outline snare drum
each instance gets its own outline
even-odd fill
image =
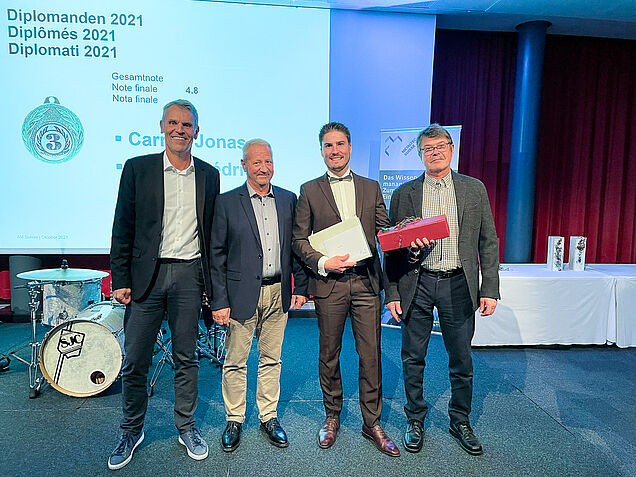
[[[98,302],[82,311],[72,320],[59,324],[47,333],[40,348],[40,367],[44,376],[54,388],[65,394],[76,397],[83,397],[95,395],[109,387],[119,375],[123,359],[123,327],[125,306],[108,302]]]
[[[50,326],[56,326],[69,320],[80,311],[93,304],[98,303],[102,299],[101,292],[101,278],[74,282],[68,282],[60,281],[43,285],[43,303],[42,324]]]

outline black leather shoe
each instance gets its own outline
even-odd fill
[[[472,455],[480,455],[484,452],[482,446],[478,439],[475,435],[469,423],[467,422],[461,422],[456,424],[451,423],[449,427],[449,432],[457,441],[462,448],[468,453]]]
[[[284,430],[276,418],[273,418],[264,423],[261,423],[260,428],[267,436],[270,443],[277,447],[284,448],[288,446],[288,440],[286,434]]]
[[[409,422],[404,435],[403,442],[405,449],[409,452],[415,453],[420,451],[422,447],[423,443],[423,434],[424,436],[423,424],[422,422],[414,419],[408,421]]]
[[[226,427],[222,436],[221,441],[223,451],[228,452],[232,452],[239,446],[240,442],[240,437],[242,425],[241,423],[234,421],[228,421]]]

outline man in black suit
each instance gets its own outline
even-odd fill
[[[259,360],[256,399],[262,430],[274,446],[288,447],[287,436],[276,416],[280,390],[281,351],[288,309],[298,309],[305,303],[307,295],[307,276],[293,255],[291,248],[292,226],[296,201],[295,194],[270,183],[273,173],[273,162],[271,146],[261,138],[247,141],[243,149],[242,166],[248,177],[245,184],[220,196],[216,203],[211,245],[211,262],[213,293],[212,307],[214,321],[229,328],[225,344],[226,354],[223,370],[222,388],[227,424],[221,440],[223,451],[230,452],[238,448],[242,424],[245,419],[247,361],[255,331],[258,342]]]
[[[179,443],[185,446],[189,456],[198,461],[208,456],[207,445],[194,425],[194,415],[198,400],[198,362],[195,351],[198,332],[198,322],[203,292],[211,294],[208,247],[215,199],[219,191],[219,172],[212,166],[191,155],[191,147],[198,134],[198,115],[194,106],[186,100],[175,100],[164,107],[160,127],[165,139],[165,152],[132,158],[126,162],[122,171],[112,233],[111,266],[113,298],[127,306],[124,328],[125,342],[125,358],[122,372],[123,406],[122,434],[118,445],[109,458],[109,469],[119,469],[130,461],[136,448],[144,439],[143,425],[147,406],[147,376],[158,331],[166,311],[172,338],[172,350],[175,363],[175,395],[174,418],[179,434]]]
[[[399,187],[391,197],[390,218],[394,225],[408,217],[446,215],[449,224],[450,236],[433,242],[424,237],[412,243],[410,247],[385,253],[385,266],[389,282],[385,299],[393,317],[399,322],[403,316],[402,335],[402,357],[407,404],[405,410],[409,422],[404,438],[406,451],[417,452],[421,449],[423,440],[423,424],[428,408],[423,396],[423,376],[426,354],[433,322],[433,307],[437,308],[444,343],[449,356],[449,372],[451,387],[451,398],[449,404],[450,432],[468,454],[477,455],[482,453],[482,446],[470,426],[469,417],[471,409],[473,368],[471,354],[471,344],[475,324],[474,311],[479,308],[483,317],[494,312],[499,297],[498,248],[495,226],[485,187],[479,180],[451,171],[450,164],[454,149],[450,133],[437,124],[432,124],[418,135],[417,142],[418,152],[427,170],[422,176]],[[479,281],[479,269],[481,265],[481,287]]]

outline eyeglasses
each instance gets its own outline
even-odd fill
[[[436,150],[439,152],[445,152],[452,143],[448,142],[449,143],[444,143],[436,146],[430,147],[426,147],[420,150],[423,154],[428,156],[434,154],[432,153]]]

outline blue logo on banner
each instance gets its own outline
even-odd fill
[[[396,142],[402,143],[402,139],[401,136],[394,136],[396,137],[390,136],[390,135],[386,137],[385,142],[385,147],[384,152],[386,156],[389,156],[389,152],[388,152],[391,146]]]

